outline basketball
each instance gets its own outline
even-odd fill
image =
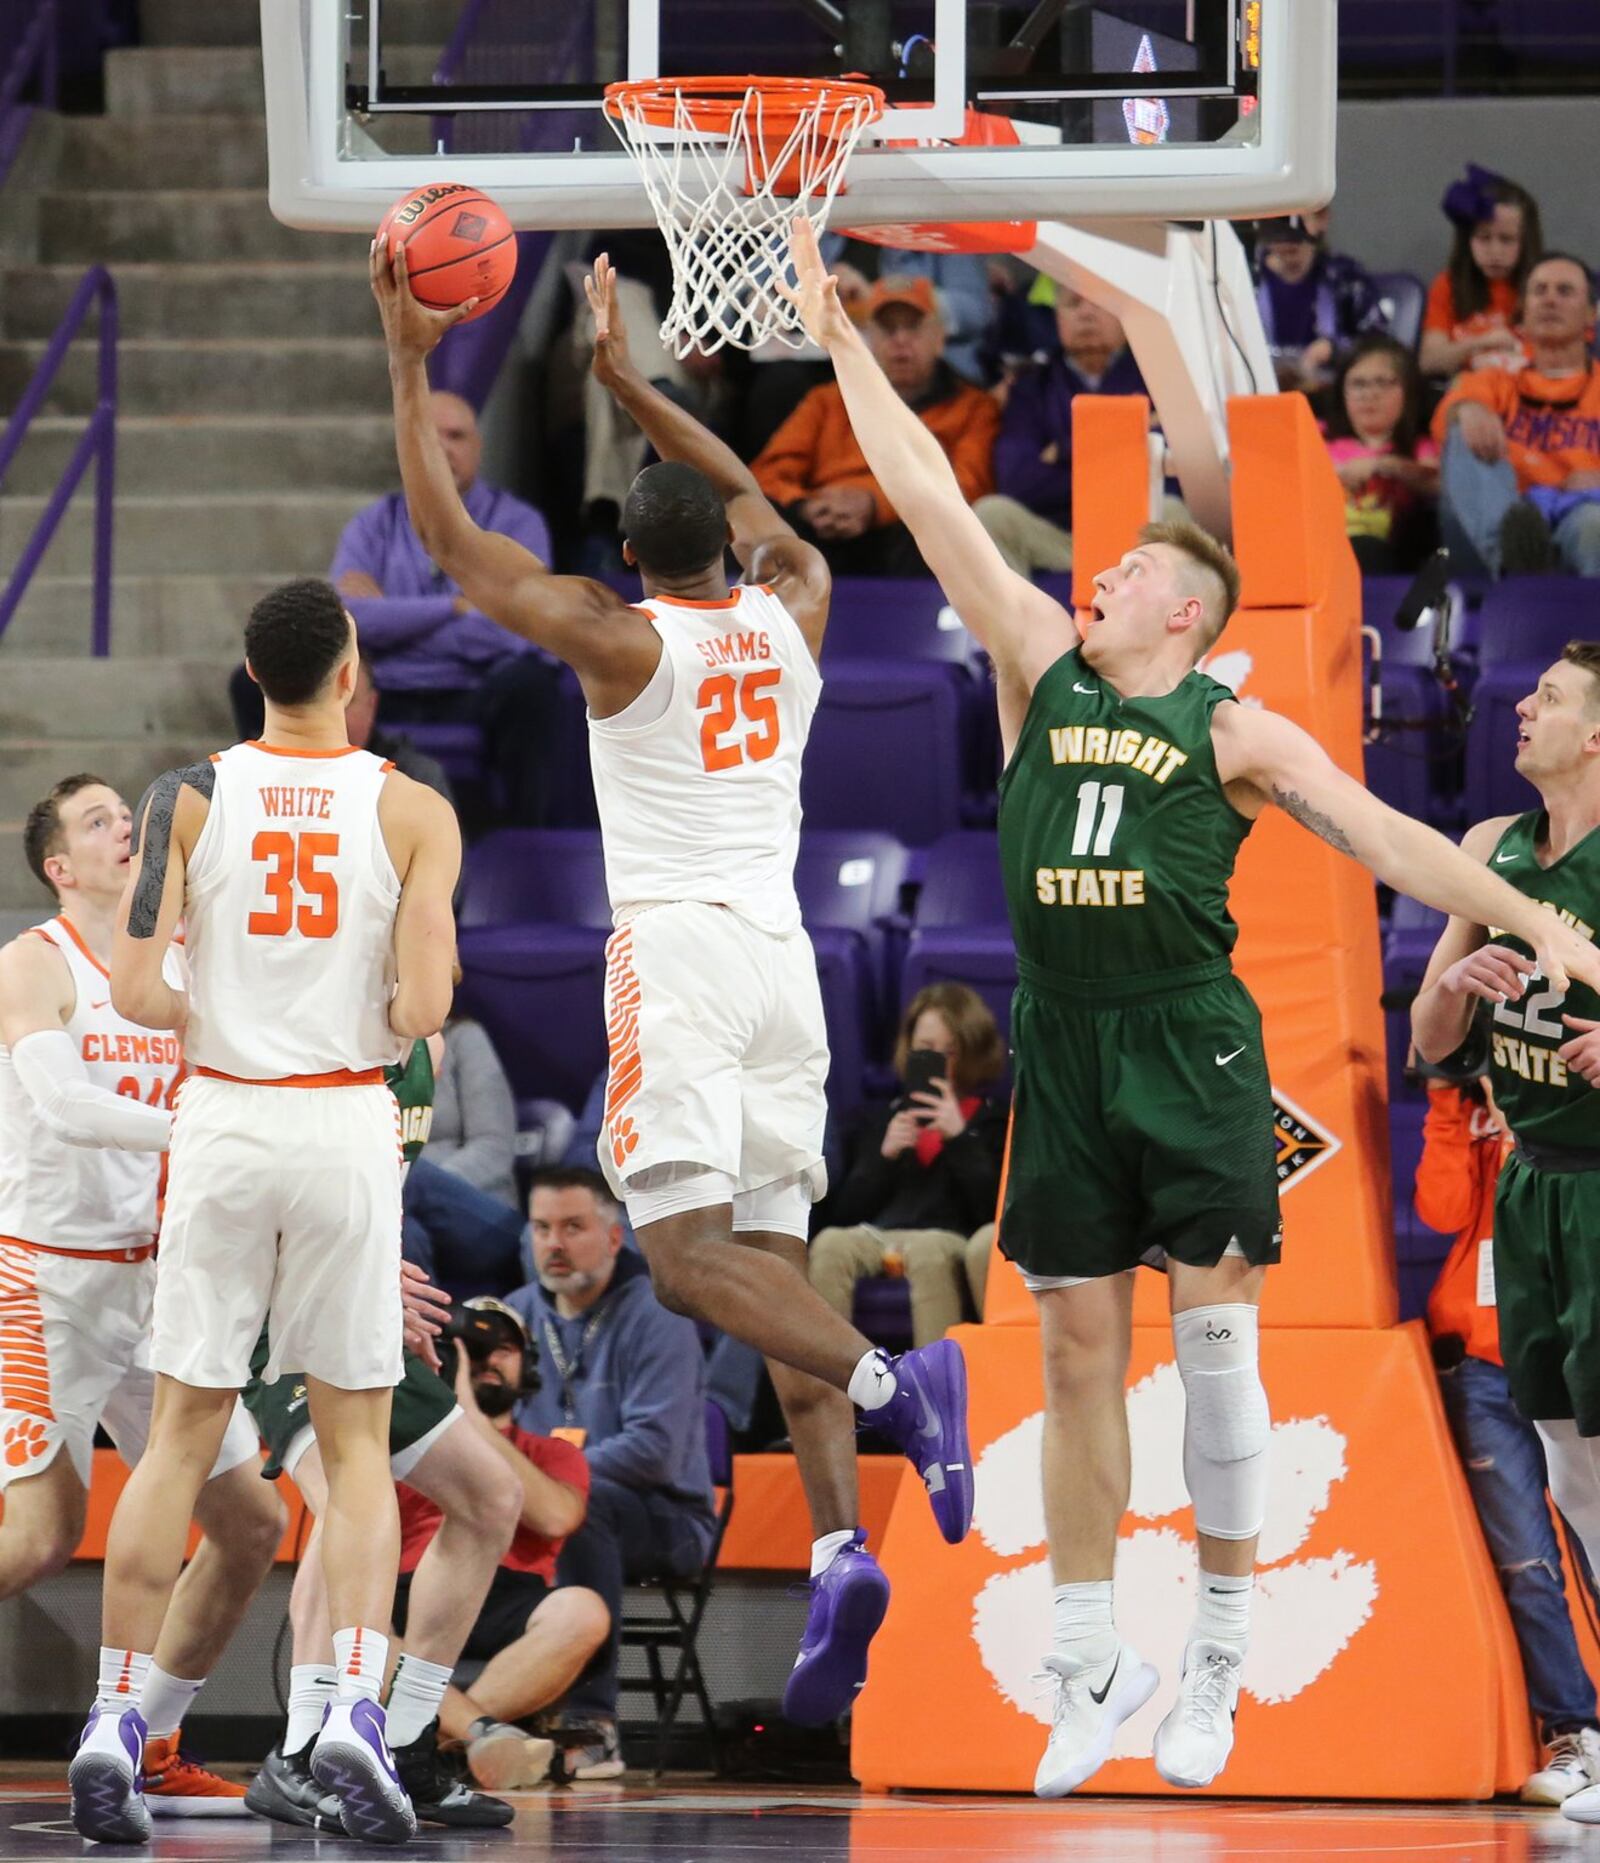
[[[480,302],[464,321],[472,321],[494,307],[507,291],[515,274],[517,258],[516,236],[504,212],[486,195],[462,184],[439,182],[413,190],[394,204],[379,224],[378,237],[385,240],[391,258],[404,248],[411,287],[419,302],[435,310],[450,309],[475,296]]]

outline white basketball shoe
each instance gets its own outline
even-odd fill
[[[1221,1773],[1231,1754],[1243,1656],[1233,1646],[1199,1639],[1187,1648],[1177,1701],[1157,1729],[1152,1755],[1159,1774],[1170,1785],[1193,1789],[1208,1785]]]
[[[1036,1771],[1034,1792],[1046,1800],[1062,1797],[1086,1782],[1108,1760],[1117,1728],[1147,1702],[1157,1686],[1159,1674],[1126,1643],[1120,1643],[1113,1658],[1086,1665],[1056,1651],[1046,1655],[1040,1680],[1053,1687],[1055,1696],[1050,1739]]]

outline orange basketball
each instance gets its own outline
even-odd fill
[[[514,277],[518,258],[515,234],[504,212],[483,193],[459,183],[439,182],[420,187],[394,203],[378,226],[378,238],[386,240],[391,258],[404,247],[411,289],[420,302],[434,309],[449,309],[475,296],[480,301],[465,322],[485,314],[503,297]]]

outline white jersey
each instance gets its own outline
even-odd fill
[[[393,932],[401,887],[381,832],[377,804],[391,765],[356,747],[321,752],[282,751],[249,742],[217,754],[209,814],[188,863],[185,905],[186,945],[191,981],[185,1052],[192,1067],[240,1080],[315,1082],[327,1076],[370,1073],[397,1060],[404,1044],[390,1029],[387,1014],[394,981]]]
[[[18,1078],[7,1047],[0,1045],[0,1242],[24,1242],[48,1249],[118,1252],[147,1246],[156,1236],[163,1155],[68,1144],[48,1129]],[[125,1020],[111,1007],[109,975],[65,917],[58,917],[23,934],[43,937],[62,954],[71,972],[75,1001],[65,1027],[92,1083],[154,1106],[170,1106],[182,1069],[180,1042],[173,1032],[151,1030]],[[164,976],[173,987],[184,987],[183,959],[175,945],[164,960]]]
[[[769,587],[740,585],[726,601],[701,603],[656,596],[637,604],[663,641],[661,661],[646,690],[620,714],[587,722],[611,907],[619,922],[633,907],[694,901],[726,906],[762,930],[780,934],[799,928],[800,914],[793,880],[801,818],[799,791],[803,753],[821,689],[821,675],[799,625]]]

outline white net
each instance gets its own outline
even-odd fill
[[[638,164],[671,258],[675,289],[660,335],[675,355],[715,351],[727,344],[750,350],[773,338],[797,348],[806,342],[794,310],[772,286],[775,278],[793,283],[789,265],[790,223],[803,212],[820,235],[841,187],[850,155],[866,126],[882,112],[882,94],[866,84],[819,84],[812,95],[752,87],[708,95],[663,83],[648,87],[620,85],[608,93],[608,114]]]

